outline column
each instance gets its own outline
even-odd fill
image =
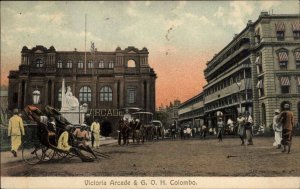
[[[21,102],[22,104],[22,80],[17,81],[19,82],[18,91],[18,109],[21,109],[22,107]]]
[[[24,105],[23,103],[24,106],[27,105],[27,81],[25,81],[24,86],[24,100],[23,98]]]
[[[49,104],[48,99],[48,89],[49,91],[48,86],[48,81],[50,80],[46,79],[44,83],[45,87],[44,93],[44,97],[42,96],[40,97],[44,98],[44,105],[48,105]]]
[[[140,82],[140,103],[142,104],[140,104],[143,109],[145,107],[144,100],[144,82],[142,79]]]
[[[55,81],[53,80],[52,79],[51,86],[51,105],[53,108],[55,104],[54,103],[54,99],[55,93],[54,95],[54,90],[55,84],[54,86]]]
[[[146,83],[146,97],[147,95],[146,103],[147,101],[146,107],[146,111],[150,111],[150,86],[149,79]]]
[[[118,103],[118,80],[115,80],[115,82],[113,88],[113,92],[112,90],[113,94],[113,106],[114,108],[118,108],[119,104]]]
[[[96,108],[97,106],[97,91],[98,93],[97,88],[97,76],[93,76],[92,81],[92,103],[90,108]]]
[[[125,92],[124,81],[122,78],[120,81],[120,95],[119,93],[120,101],[120,105],[118,106],[123,107],[124,107],[125,102],[124,102],[126,99],[125,100],[126,96],[124,93]]]

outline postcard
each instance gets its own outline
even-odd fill
[[[1,94],[0,98],[1,150],[1,188],[179,188],[300,188],[300,162],[300,3],[296,1],[86,1],[9,1],[1,2]]]

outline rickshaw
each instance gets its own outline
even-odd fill
[[[65,158],[79,157],[83,162],[90,162],[101,157],[109,159],[112,158],[108,155],[104,154],[85,146],[81,146],[73,135],[73,131],[75,130],[75,126],[73,125],[61,115],[59,111],[47,105],[42,112],[38,107],[31,105],[27,105],[24,110],[26,115],[30,120],[35,122],[36,124],[31,125],[32,138],[26,140],[22,145],[22,157],[24,161],[28,164],[33,165],[42,162],[53,160],[61,160]],[[57,147],[57,141],[60,135],[66,131],[68,135],[68,143],[70,147],[70,150],[65,150]],[[50,117],[54,117],[56,124],[56,133],[51,135],[47,124]]]

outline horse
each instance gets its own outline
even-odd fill
[[[130,123],[126,120],[120,119],[119,122],[119,129],[118,140],[118,144],[121,145],[121,140],[123,137],[123,145],[127,144],[128,146],[129,142],[129,134],[131,129],[130,128]]]

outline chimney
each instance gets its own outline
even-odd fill
[[[77,50],[77,48],[74,48],[75,53]]]
[[[263,16],[268,16],[268,12],[267,11],[263,11],[260,13],[260,17]]]

